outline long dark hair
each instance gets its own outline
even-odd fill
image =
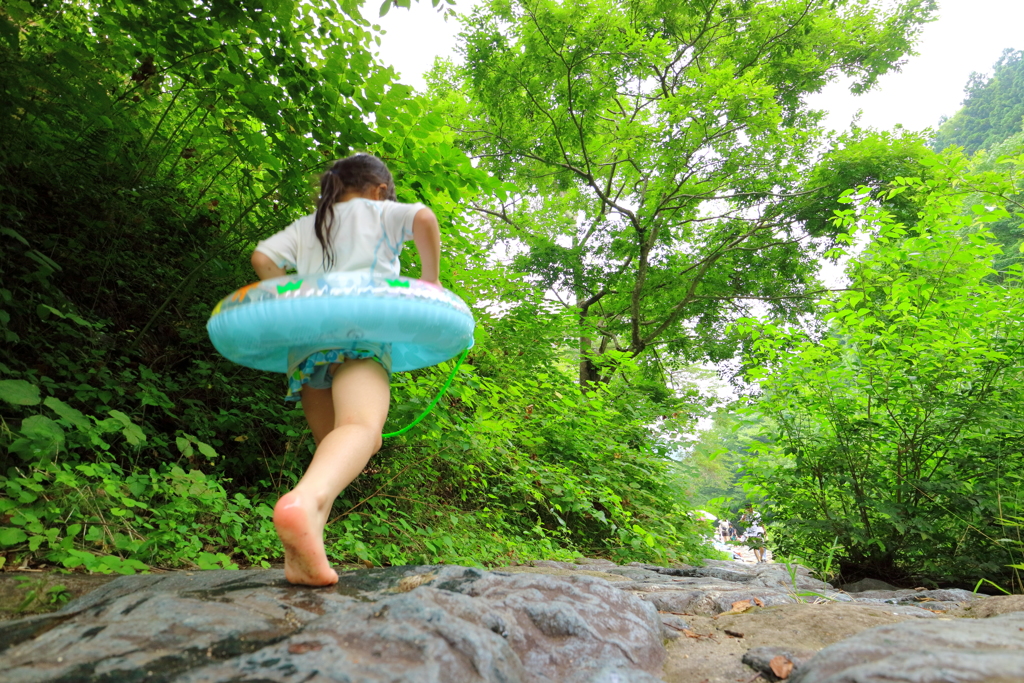
[[[333,226],[333,207],[347,191],[362,192],[368,188],[383,184],[388,188],[386,199],[396,201],[395,186],[392,175],[384,162],[370,154],[361,153],[336,161],[320,178],[320,197],[318,201],[314,220],[315,234],[323,249],[325,270],[329,270],[334,262],[334,254],[330,242],[330,233]]]

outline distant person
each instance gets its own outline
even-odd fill
[[[753,551],[756,560],[759,564],[765,562],[764,557],[765,552],[764,539],[764,529],[759,523],[755,523],[747,528],[744,535],[745,544]]]
[[[757,563],[764,563],[765,547],[764,538],[765,530],[762,524],[760,513],[754,509],[752,505],[748,503],[744,512],[741,516],[741,521],[746,524],[743,535],[745,543],[753,552]]]
[[[722,542],[726,542],[736,533],[728,519],[723,518],[719,520],[718,529],[719,537]]]
[[[760,513],[754,509],[752,504],[745,505],[744,512],[741,514],[740,521],[748,525],[753,524],[761,525],[762,518]]]
[[[290,360],[286,401],[300,401],[317,446],[310,465],[295,487],[276,503],[272,519],[284,549],[286,578],[290,583],[320,586],[335,584],[339,580],[326,555],[322,536],[335,498],[362,472],[371,456],[381,448],[381,432],[390,406],[391,344],[356,339],[340,348],[308,349]],[[439,286],[440,230],[434,213],[422,204],[397,203],[393,176],[382,160],[368,154],[357,154],[334,163],[320,178],[320,196],[315,213],[301,218],[257,245],[250,261],[261,280],[283,276],[288,266],[308,275],[335,272],[362,273],[395,278],[399,277],[399,254],[405,241],[413,240],[421,258],[421,280]]]

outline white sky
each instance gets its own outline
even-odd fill
[[[940,0],[939,20],[925,26],[917,50],[919,56],[911,57],[901,72],[883,76],[877,89],[859,97],[849,94],[846,83],[835,83],[811,100],[812,107],[827,110],[826,127],[840,130],[847,128],[858,109],[864,111],[859,125],[881,129],[890,129],[897,124],[916,130],[936,126],[942,115],[951,115],[958,110],[964,96],[963,89],[971,72],[991,73],[992,66],[1005,48],[1024,49],[1024,0]],[[381,0],[368,0],[363,10],[366,17],[386,30],[379,52],[381,61],[394,67],[402,75],[402,81],[420,89],[424,84],[422,75],[431,68],[436,56],[455,58],[456,33],[461,29],[456,19],[444,20],[427,0],[414,0],[411,10],[393,7],[385,18],[377,18]],[[457,11],[468,12],[476,0],[457,0]]]

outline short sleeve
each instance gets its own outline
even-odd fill
[[[271,258],[278,267],[287,268],[297,268],[298,234],[298,220],[283,230],[258,243],[255,250],[260,252]]]
[[[413,239],[413,232],[412,227],[415,216],[421,209],[427,208],[424,204],[420,203],[407,204],[388,201],[384,205],[383,220],[385,229],[393,243],[400,244]]]

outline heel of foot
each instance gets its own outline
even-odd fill
[[[285,576],[290,583],[315,586],[332,585],[338,581],[337,573],[330,567],[323,544],[323,527],[315,521],[317,517],[314,511],[307,509],[300,496],[290,493],[282,497],[275,506],[273,519],[276,531],[284,547],[285,563]]]

